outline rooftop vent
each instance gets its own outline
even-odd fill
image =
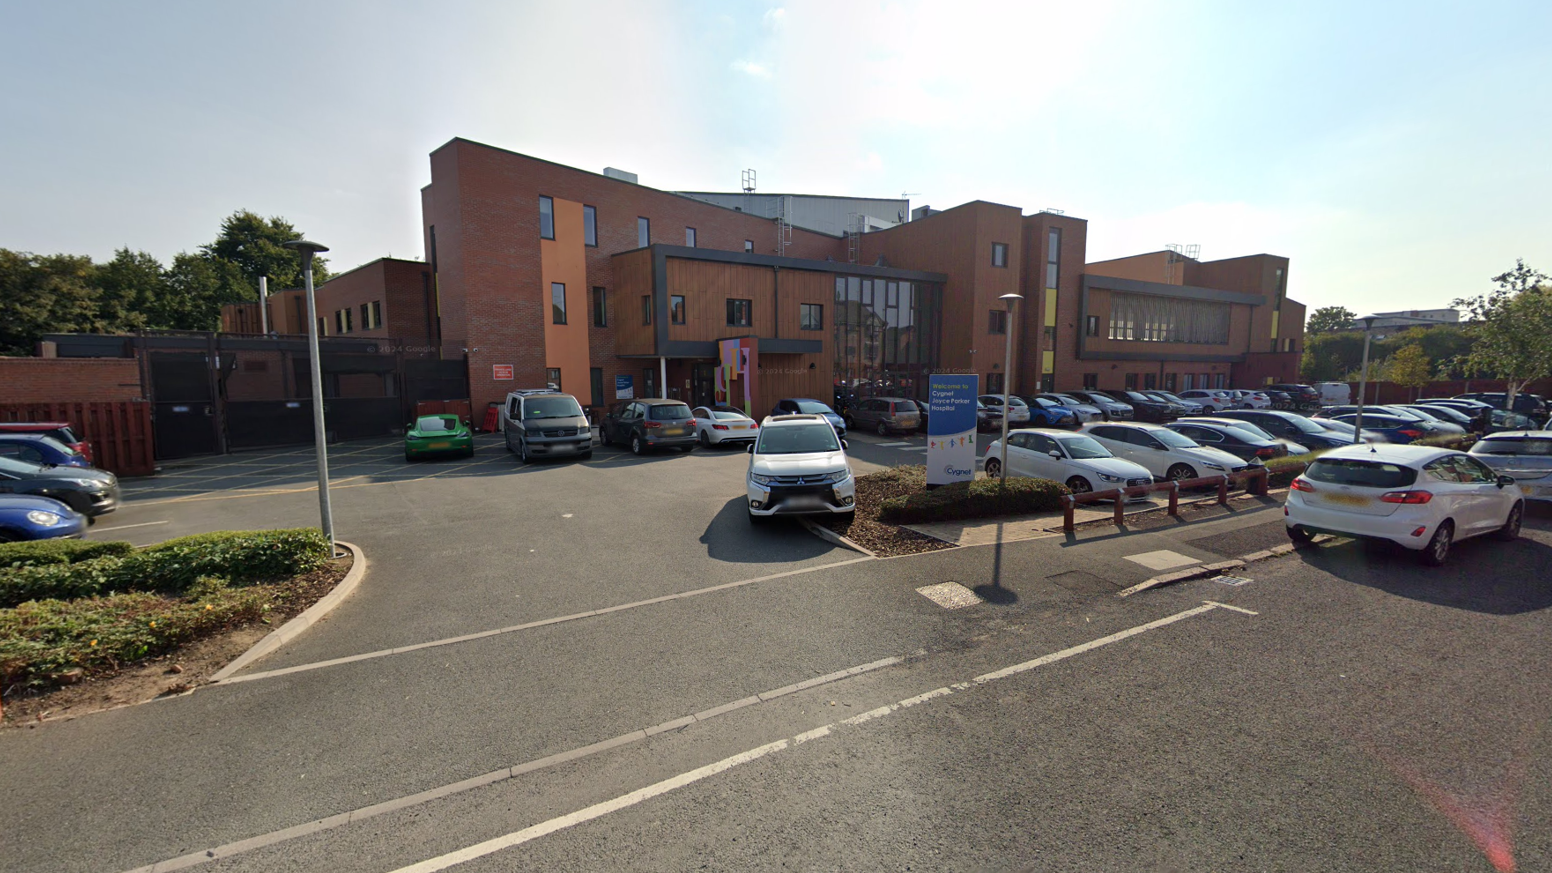
[[[624,181],[634,184],[638,184],[638,178],[637,174],[610,167],[605,167],[602,173],[607,177]]]

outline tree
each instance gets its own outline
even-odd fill
[[[120,332],[144,329],[155,325],[154,314],[162,305],[168,289],[164,269],[157,259],[145,252],[134,252],[124,248],[118,250],[112,260],[95,268],[95,284],[98,290],[96,301],[97,319],[105,332]]]
[[[213,242],[200,246],[200,255],[208,259],[225,262],[236,267],[235,271],[221,270],[223,303],[258,300],[259,277],[267,276],[273,289],[296,288],[303,284],[300,254],[283,246],[285,242],[304,236],[291,223],[280,217],[265,218],[246,210],[240,210],[223,220],[219,234]],[[321,284],[330,278],[325,259],[315,257],[313,264],[315,283]]]
[[[1491,279],[1498,287],[1493,291],[1476,297],[1455,300],[1455,305],[1466,309],[1471,317],[1467,330],[1475,343],[1463,361],[1469,374],[1502,377],[1507,383],[1506,407],[1512,411],[1515,397],[1530,381],[1552,375],[1552,290],[1541,286],[1550,277],[1528,266],[1520,258],[1514,268]]]
[[[1326,333],[1351,329],[1357,317],[1355,313],[1343,306],[1328,306],[1315,309],[1306,320],[1306,333]]]
[[[40,336],[50,332],[91,332],[101,330],[95,303],[97,291],[92,284],[94,267],[89,257],[62,255],[41,256],[0,249],[0,355],[30,355]]]
[[[1389,381],[1417,391],[1432,381],[1432,364],[1421,345],[1410,344],[1396,352],[1390,359],[1386,368],[1386,375]]]
[[[152,318],[158,328],[178,330],[216,330],[220,323],[220,311],[229,289],[242,281],[241,269],[229,262],[189,253],[179,253],[166,273],[167,291]]]

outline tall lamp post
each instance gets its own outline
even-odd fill
[[[1008,419],[1011,412],[1010,399],[1012,377],[1011,370],[1012,352],[1017,333],[1014,315],[1016,303],[1024,298],[1015,292],[999,296],[1007,305],[1007,326],[1005,348],[1005,358],[1003,370],[1004,382],[1001,429],[999,469],[999,478],[1005,481],[1007,474]]]
[[[1364,404],[1367,382],[1372,325],[1378,316],[1364,316],[1356,320],[1363,322],[1364,338],[1364,344],[1360,377],[1360,389],[1354,426],[1355,427],[1353,444],[1358,444],[1362,442],[1362,431]]]
[[[312,262],[316,253],[330,250],[324,245],[300,239],[287,242],[283,245],[300,253],[302,259],[308,327],[308,342],[312,405],[322,535],[328,540],[332,554],[335,549],[330,498],[319,344]]]

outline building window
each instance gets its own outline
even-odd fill
[[[696,229],[692,227],[685,227],[685,236],[686,240],[685,245],[688,247],[696,247]]]
[[[1226,387],[1227,374],[1219,373],[1213,375],[1213,387],[1220,389]]]
[[[1003,391],[1003,386],[1004,382],[1002,373],[989,373],[986,379],[986,393],[991,394],[1001,394]]]
[[[360,323],[363,330],[368,330],[372,329],[369,306],[366,302],[360,305]]]
[[[682,325],[686,323],[685,318],[685,297],[681,295],[672,295],[670,298],[670,315],[672,324]]]
[[[539,201],[540,237],[546,239],[555,239],[553,205],[553,198],[546,196],[540,196]]]
[[[1007,310],[993,309],[989,311],[989,325],[988,330],[990,334],[1006,334],[1007,330]]]
[[[643,295],[641,299],[642,301],[642,309],[643,325],[652,325],[652,300],[651,295]]]
[[[381,306],[381,301],[374,301],[371,303],[372,325],[373,328],[381,328],[383,325]]]
[[[1098,373],[1086,373],[1082,375],[1082,382],[1084,390],[1098,390]]]
[[[744,253],[753,253],[754,249],[754,241],[747,239],[744,242]]]
[[[1283,352],[1289,352],[1293,351],[1293,341],[1292,337],[1285,337],[1283,340]]]
[[[647,247],[650,243],[650,224],[649,219],[642,217],[638,217],[638,247]]]
[[[1053,289],[1058,288],[1059,274],[1059,255],[1061,244],[1061,229],[1052,227],[1048,232],[1048,243],[1046,265],[1046,287]]]
[[[1113,293],[1108,339],[1203,344],[1226,344],[1229,339],[1230,304],[1143,294]]]
[[[1182,376],[1183,390],[1194,390],[1194,374],[1187,373]]]
[[[1051,350],[1055,348],[1056,336],[1056,327],[1049,325],[1043,328],[1043,335],[1047,350]]]
[[[1174,392],[1176,390],[1177,378],[1177,374],[1173,373],[1166,373],[1164,379],[1164,391]]]
[[[557,391],[562,390],[561,370],[558,368],[547,368],[547,387],[551,387]]]
[[[1210,387],[1210,377],[1208,373],[1200,373],[1198,380],[1198,389],[1206,389]]]
[[[992,245],[992,266],[1004,268],[1008,266],[1008,244],[993,242]]]
[[[328,323],[325,317],[319,317],[315,320],[317,321],[317,332],[319,336],[328,336],[327,325]]]
[[[1097,337],[1099,334],[1099,317],[1096,315],[1090,315],[1086,317],[1086,335],[1089,337]]]
[[[1136,390],[1138,382],[1137,374],[1133,373],[1129,373],[1125,375],[1125,388],[1128,390]]]
[[[823,305],[819,304],[801,303],[800,308],[800,330],[823,330]]]
[[[337,310],[335,315],[336,327],[336,333],[341,334],[352,332],[353,328],[352,319],[352,310],[348,308]]]
[[[553,323],[562,325],[567,323],[566,314],[566,306],[565,285],[561,283],[551,283],[552,309]]]
[[[583,205],[584,229],[584,242],[586,246],[597,246],[596,208],[588,205]]]
[[[751,327],[752,315],[752,301],[748,299],[728,299],[726,303],[727,325],[737,327]]]
[[[590,384],[591,400],[590,405],[594,407],[601,407],[605,405],[604,392],[603,372],[602,368],[590,368]]]
[[[593,297],[592,301],[593,323],[594,327],[607,327],[607,300],[606,289],[602,287],[593,287],[592,292]]]
[[[1145,390],[1156,390],[1158,386],[1157,373],[1148,373],[1144,375],[1144,382]]]

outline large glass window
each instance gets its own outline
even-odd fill
[[[685,245],[688,247],[696,247],[697,243],[697,237],[696,228],[692,227],[686,227],[686,240]]]
[[[584,225],[584,243],[588,246],[598,246],[597,235],[596,210],[594,206],[584,205],[583,209]]]
[[[800,305],[800,329],[805,330],[823,330],[823,305],[804,303]]]
[[[1108,339],[1205,344],[1226,344],[1229,339],[1230,304],[1210,301],[1123,293],[1112,293]]]
[[[841,408],[876,395],[926,399],[927,376],[936,369],[940,339],[941,287],[931,284],[837,275],[832,320],[834,367],[834,404]]]
[[[998,243],[994,242],[992,245],[992,266],[997,267],[1008,267],[1008,245],[1005,243]]]
[[[547,239],[555,239],[554,222],[553,199],[547,196],[540,196],[539,201],[540,237]]]
[[[638,217],[638,247],[647,247],[650,243],[650,224],[649,219],[642,217]]]
[[[552,318],[554,324],[566,324],[566,306],[565,285],[561,283],[551,283],[552,299]]]
[[[1052,289],[1058,288],[1059,274],[1059,256],[1061,244],[1061,230],[1057,228],[1049,228],[1048,237],[1046,268],[1046,287]]]

